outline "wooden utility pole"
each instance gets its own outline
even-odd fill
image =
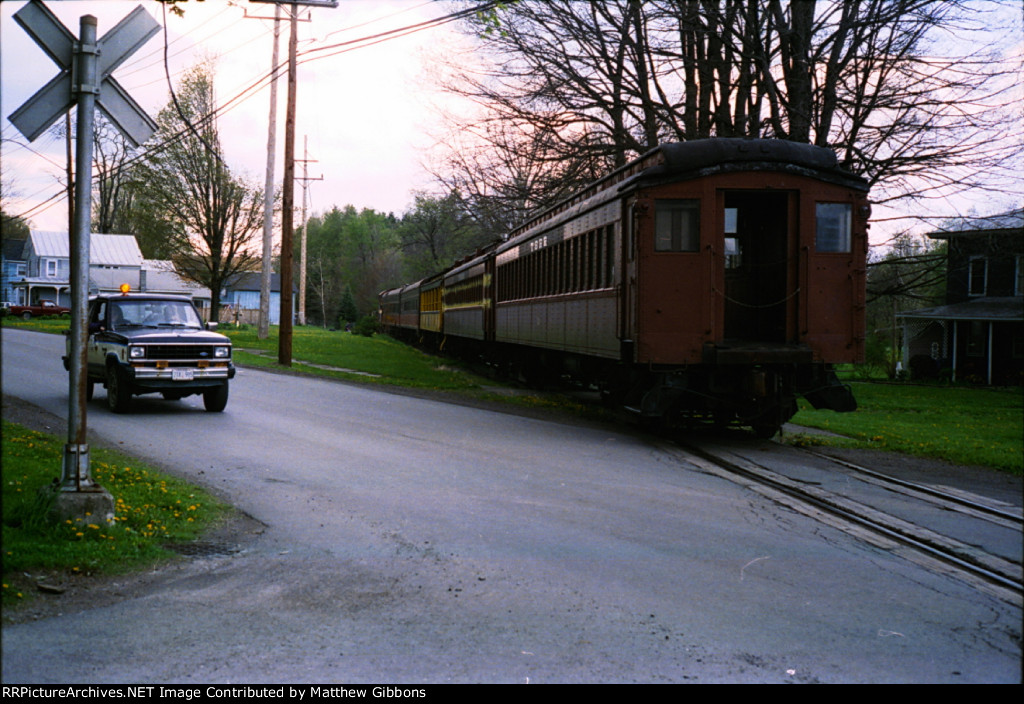
[[[274,31],[271,70],[274,74],[271,80],[269,121],[265,180],[263,237],[262,252],[260,304],[258,323],[258,339],[266,339],[269,335],[272,267],[273,229],[274,173],[276,146],[277,83],[276,73],[279,55],[278,51],[280,28],[280,6],[275,4]]]
[[[276,5],[290,5],[290,28],[288,70],[288,92],[285,131],[284,177],[282,195],[281,283],[278,362],[284,366],[291,366],[292,354],[293,313],[292,298],[293,275],[292,271],[293,261],[292,245],[293,237],[294,177],[294,146],[297,78],[297,27],[299,6],[337,8],[337,0],[280,0]],[[256,2],[273,2],[276,0],[252,0]]]
[[[297,23],[298,7],[293,7],[290,14],[290,26],[288,77],[288,86],[282,203],[281,281],[278,362],[284,366],[291,366],[293,322],[292,292],[293,282],[292,267],[293,263],[292,242],[294,187],[294,149],[297,73]]]
[[[323,176],[312,178],[308,176],[308,163],[317,161],[308,159],[308,134],[304,139],[303,174],[300,180],[303,182],[302,218],[302,231],[300,241],[299,290],[299,304],[298,321],[300,325],[306,325],[306,307],[305,303],[306,295],[307,240],[307,194],[309,181],[318,180],[323,180]],[[324,323],[326,328],[326,319]]]

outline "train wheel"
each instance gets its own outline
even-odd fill
[[[781,425],[773,421],[756,421],[752,426],[755,436],[761,439],[768,440],[775,436],[781,429]]]

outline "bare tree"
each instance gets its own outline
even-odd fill
[[[262,227],[262,190],[232,174],[223,157],[214,113],[215,107],[212,69],[202,64],[192,69],[182,80],[175,101],[160,113],[157,119],[159,129],[154,139],[163,147],[150,154],[138,172],[139,196],[170,227],[171,257],[182,275],[211,289],[211,318],[218,318],[221,288],[236,273],[255,270],[259,261],[256,239]]]
[[[19,216],[10,213],[9,201],[13,197],[20,195],[14,185],[13,180],[9,177],[9,173],[0,173],[0,241],[13,240],[23,240],[29,237],[30,231],[29,223]]]
[[[899,312],[941,304],[945,293],[947,255],[945,242],[939,243],[904,232],[894,239],[892,246],[883,253],[876,253],[868,263],[867,278],[867,351],[870,363],[883,364],[890,379],[896,377],[896,365],[901,356]]]
[[[498,117],[452,131],[442,158],[431,169],[447,192],[459,200],[468,216],[489,239],[508,232],[533,213],[556,203],[612,168],[614,162],[580,146],[588,138],[586,134],[580,135],[574,150],[555,127],[518,124]]]
[[[94,165],[92,219],[94,232],[111,233],[118,232],[118,223],[124,223],[124,217],[121,212],[130,203],[129,184],[131,176],[128,164],[136,151],[128,140],[100,114],[96,116],[94,123],[94,140],[93,159]]]
[[[1020,66],[988,42],[996,36],[987,13],[1006,6],[961,0],[616,0],[592,2],[520,0],[476,17],[467,27],[488,62],[479,67],[459,56],[447,88],[482,105],[482,113],[457,122],[447,146],[461,149],[434,171],[445,172],[444,183],[475,197],[466,184],[489,183],[494,174],[529,174],[530,196],[505,204],[509,220],[553,200],[546,192],[569,182],[558,170],[568,164],[622,163],[663,141],[681,141],[717,136],[772,137],[833,147],[847,167],[868,177],[880,202],[948,193],[996,179],[1009,184],[1021,160],[1022,129],[1012,93],[1019,84]],[[477,147],[466,156],[466,135],[472,135]]]
[[[93,143],[92,228],[95,233],[134,233],[127,225],[131,218],[130,210],[132,202],[131,184],[132,178],[131,165],[138,151],[100,112],[96,114],[93,126]],[[75,118],[70,116],[67,122],[59,122],[51,128],[50,133],[55,139],[65,140],[75,139]],[[69,165],[67,173],[72,173]]]

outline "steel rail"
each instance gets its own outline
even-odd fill
[[[986,514],[1001,518],[1020,525],[1024,525],[1024,513],[1019,512],[1013,513],[1003,509],[973,501],[954,494],[947,493],[929,486],[893,477],[850,462],[808,449],[800,448],[802,452],[843,466],[876,479],[918,492]]]
[[[742,476],[802,502],[826,513],[850,522],[884,537],[919,551],[941,562],[960,570],[989,584],[1008,590],[1019,599],[1024,597],[1024,587],[1020,580],[1000,572],[995,571],[949,549],[930,543],[873,519],[815,496],[793,484],[772,478],[781,476],[771,470],[747,459],[761,470],[755,472],[740,466],[707,450],[685,443],[679,443],[689,452],[731,473]]]

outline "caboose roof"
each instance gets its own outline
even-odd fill
[[[717,173],[744,170],[772,171],[798,173],[866,192],[870,188],[865,179],[841,167],[834,152],[827,147],[776,139],[710,138],[660,145],[522,224],[510,233],[507,243],[517,239],[543,222],[566,219],[562,214],[569,209],[579,212],[595,207],[606,201],[619,196],[627,189],[643,185],[653,185],[662,179],[699,178]],[[498,251],[507,249],[504,245]]]

